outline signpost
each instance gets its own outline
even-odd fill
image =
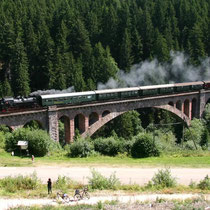
[[[26,150],[27,156],[28,154],[28,141],[18,141],[17,146],[21,147],[20,148],[20,154],[22,155],[22,151],[21,153],[22,150]]]

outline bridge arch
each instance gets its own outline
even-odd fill
[[[23,127],[32,127],[36,129],[44,129],[43,125],[42,124],[39,120],[29,120],[29,121],[25,123]]]
[[[97,112],[92,112],[89,116],[89,126],[93,125],[93,124],[99,120],[99,116]]]
[[[174,102],[172,101],[171,100],[168,104],[171,106],[174,106]]]
[[[86,123],[86,119],[87,119],[84,114],[80,113],[76,115],[74,119],[75,130],[78,129],[80,134],[83,134],[85,131],[86,126],[87,128]]]
[[[102,117],[104,117],[109,114],[110,114],[110,111],[106,110],[104,112],[103,110]]]
[[[184,114],[188,116],[189,117],[190,112],[189,107],[189,103],[190,105],[189,99],[186,99],[184,102]]]
[[[176,103],[176,108],[181,111],[182,109],[182,104],[181,100],[178,100]]]
[[[194,98],[192,100],[192,108],[191,113],[192,111],[191,118],[194,119],[192,118],[196,117],[197,104],[197,100],[198,99]]]
[[[61,145],[65,145],[65,144],[70,142],[70,120],[68,116],[64,115],[62,115],[61,117],[60,115],[59,122],[59,142]],[[65,127],[62,127],[63,126]]]
[[[91,136],[93,134],[104,125],[113,119],[131,110],[127,110],[125,111],[117,111],[111,112],[105,116],[99,121],[98,121],[93,125],[95,126],[90,126],[87,131],[85,131],[82,135],[83,137],[87,136]],[[190,120],[189,117],[179,110],[177,108],[173,107],[172,106],[167,104],[167,105],[154,106],[154,108],[163,109],[173,113],[179,117],[181,119],[186,122],[187,126],[188,125],[190,124]],[[142,108],[141,106],[140,108]],[[133,108],[132,110],[134,110]]]

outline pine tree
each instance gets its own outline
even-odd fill
[[[94,58],[93,64],[94,62],[93,66],[94,74],[92,74],[92,78],[95,78],[95,82],[97,83],[100,82],[105,83],[109,80],[108,79],[112,77],[115,78],[116,74],[118,70],[117,66],[115,62],[110,53],[108,46],[105,50],[102,46],[100,42],[99,43],[95,45],[93,52],[93,60]]]
[[[169,53],[169,49],[167,45],[166,39],[162,36],[158,30],[159,29],[156,29],[155,38],[155,40],[153,48],[153,52],[155,57],[157,57],[157,59],[161,62],[169,61],[170,56]]]
[[[131,36],[129,30],[126,28],[123,35],[122,42],[120,48],[119,57],[120,55],[119,60],[119,67],[124,70],[126,71],[124,72],[129,72],[130,70],[131,65],[133,64],[132,47],[131,40]]]
[[[30,91],[29,80],[28,65],[28,61],[24,46],[21,40],[20,36],[19,35],[16,39],[16,41],[14,49],[14,53],[12,59],[11,65],[12,75],[12,89],[16,96],[18,95],[25,96],[29,95]]]
[[[196,23],[190,32],[189,37],[189,42],[190,44],[189,49],[191,60],[194,64],[200,64],[200,59],[205,57],[205,49],[203,39],[203,34],[200,26],[199,23]]]
[[[136,63],[140,63],[142,61],[143,51],[142,39],[138,32],[136,28],[134,28],[131,32],[131,37],[132,35],[131,39],[132,45],[132,53],[133,61],[136,65]]]

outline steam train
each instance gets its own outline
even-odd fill
[[[84,103],[98,102],[102,101],[115,100],[119,100],[142,97],[153,96],[168,94],[187,92],[194,91],[198,91],[202,89],[210,90],[210,81],[203,81],[199,82],[193,82],[183,83],[169,84],[157,85],[134,87],[113,89],[99,90],[82,92],[64,93],[59,94],[37,95],[30,95],[30,97],[16,97],[18,98],[8,97],[2,98],[0,101],[0,113],[10,112],[17,110],[34,108],[35,107],[46,107],[55,105],[60,106],[68,104],[68,105],[72,105]]]

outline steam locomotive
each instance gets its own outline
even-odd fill
[[[183,83],[169,84],[157,85],[134,87],[113,89],[99,90],[82,92],[64,93],[59,94],[37,95],[32,95],[29,97],[16,97],[18,98],[8,97],[2,98],[0,101],[0,112],[2,113],[6,112],[11,112],[16,110],[27,109],[38,107],[46,107],[54,105],[60,106],[68,104],[71,105],[86,103],[105,101],[112,100],[120,100],[134,98],[160,95],[177,93],[193,91],[198,91],[202,89],[210,90],[210,81],[203,81],[199,82],[193,82]]]

